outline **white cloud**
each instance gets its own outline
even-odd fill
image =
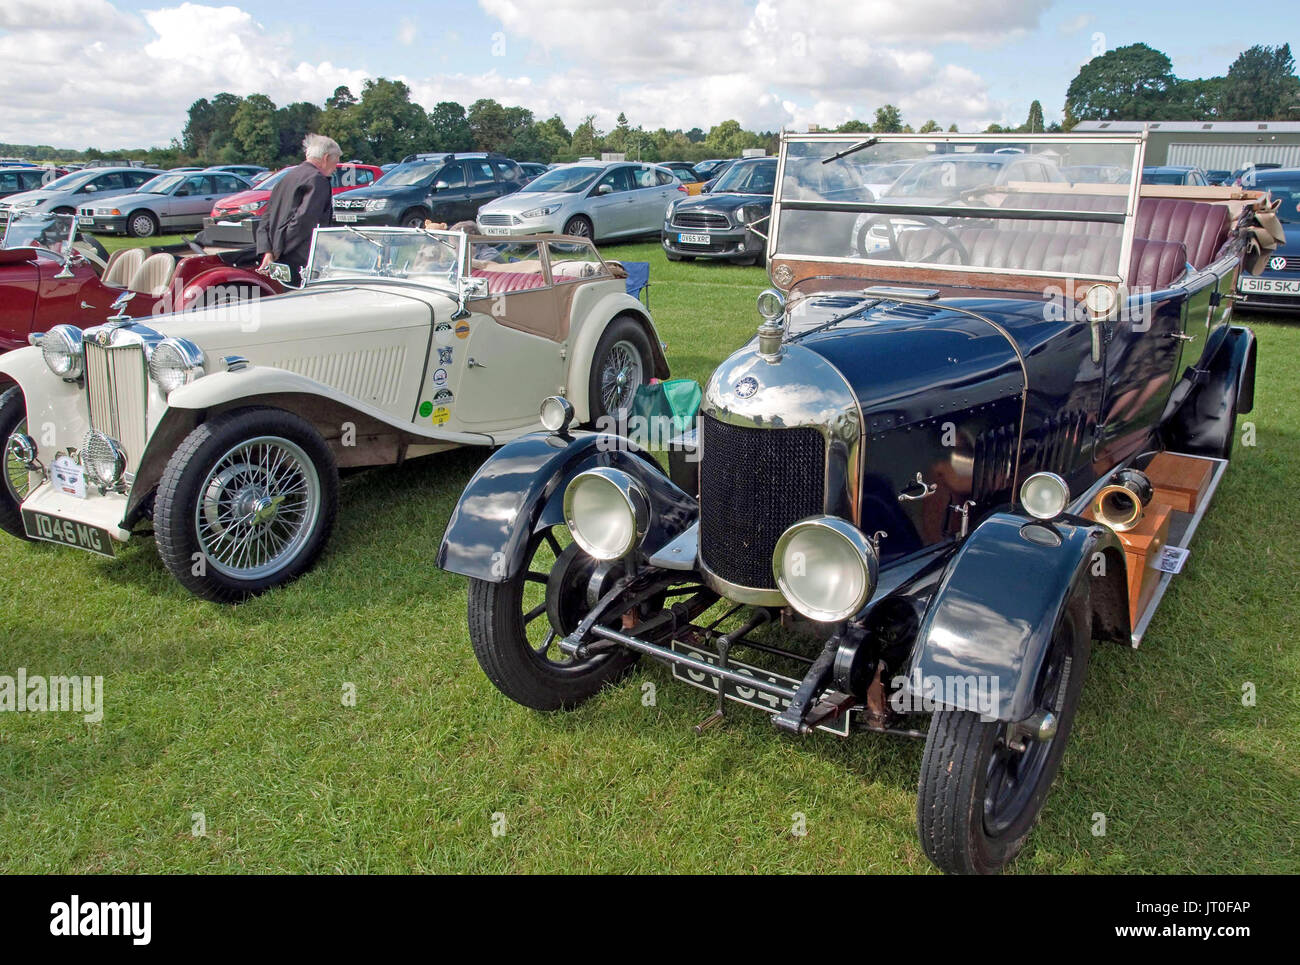
[[[1003,110],[978,74],[935,58],[934,45],[955,42],[991,45],[1036,28],[1046,0],[1007,5],[986,0],[914,0],[853,5],[822,0],[478,0],[506,36],[506,54],[495,69],[476,73],[458,70],[455,56],[429,66],[446,72],[403,79],[426,108],[448,98],[466,105],[483,96],[527,107],[542,117],[558,112],[572,128],[590,113],[608,131],[620,111],[645,128],[707,126],[731,118],[760,131],[871,118],[876,107],[895,102],[914,126],[931,117],[969,129],[1001,117]],[[212,6],[191,2],[130,14],[103,0],[51,0],[36,17],[28,4],[0,7],[0,141],[105,147],[161,145],[180,133],[190,102],[223,91],[266,94],[279,105],[301,100],[320,103],[341,83],[357,91],[367,76],[395,76],[380,64],[357,67],[296,59],[288,39],[273,35],[238,5]],[[396,27],[397,42],[413,46],[420,32],[414,18],[405,18]]]
[[[1070,35],[1078,32],[1082,30],[1094,21],[1095,17],[1090,14],[1080,14],[1062,22],[1058,27],[1058,32],[1064,35]]]

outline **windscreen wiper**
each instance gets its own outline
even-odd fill
[[[857,143],[844,150],[824,159],[821,163],[826,164],[875,145],[879,142],[879,137],[873,137]]]

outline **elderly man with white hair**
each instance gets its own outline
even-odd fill
[[[342,150],[333,139],[317,134],[308,134],[302,142],[306,160],[287,172],[274,186],[266,213],[256,231],[257,251],[262,255],[261,268],[265,268],[275,261],[290,266],[293,284],[298,285],[309,254],[313,231],[316,227],[329,225],[332,221],[332,201],[331,176],[338,165]]]

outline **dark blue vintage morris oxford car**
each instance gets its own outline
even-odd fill
[[[1228,464],[1236,415],[1253,407],[1256,344],[1252,331],[1229,322],[1230,300],[1262,199],[1236,188],[1172,189],[1142,184],[1143,136],[1036,136],[1008,146],[1005,136],[899,135],[857,141],[842,134],[785,137],[766,248],[773,289],[760,295],[758,336],[715,370],[705,390],[697,439],[669,473],[627,437],[569,430],[573,408],[557,397],[542,407],[549,434],[527,435],[496,452],[470,482],[449,524],[438,563],[469,578],[469,631],[486,674],[505,695],[538,711],[571,708],[622,677],[641,654],[668,662],[676,678],[712,692],[719,720],[729,700],[766,710],[788,734],[874,730],[926,738],[917,812],[922,847],[938,866],[952,872],[996,872],[1018,853],[1036,820],[1063,755],[1095,638],[1137,646]],[[835,165],[922,164],[912,190],[877,196],[825,188],[862,181],[824,176]],[[1127,173],[1113,183],[1073,183],[1032,173],[1101,164]],[[1003,177],[1009,150],[1026,162],[1022,179]]]

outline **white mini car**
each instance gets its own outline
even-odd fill
[[[386,465],[460,445],[496,446],[539,427],[539,404],[552,395],[570,400],[578,423],[621,414],[644,381],[669,375],[659,339],[647,309],[626,291],[621,265],[605,262],[588,240],[557,235],[509,241],[419,228],[342,228],[317,231],[302,290],[248,302],[144,319],[118,317],[85,332],[64,324],[32,338],[33,345],[0,356],[0,440],[4,440],[5,473],[0,489],[0,527],[17,537],[56,542],[110,556],[141,519],[152,516],[159,553],[171,573],[194,593],[215,601],[236,601],[294,579],[311,567],[329,537],[338,504],[338,467]]]

